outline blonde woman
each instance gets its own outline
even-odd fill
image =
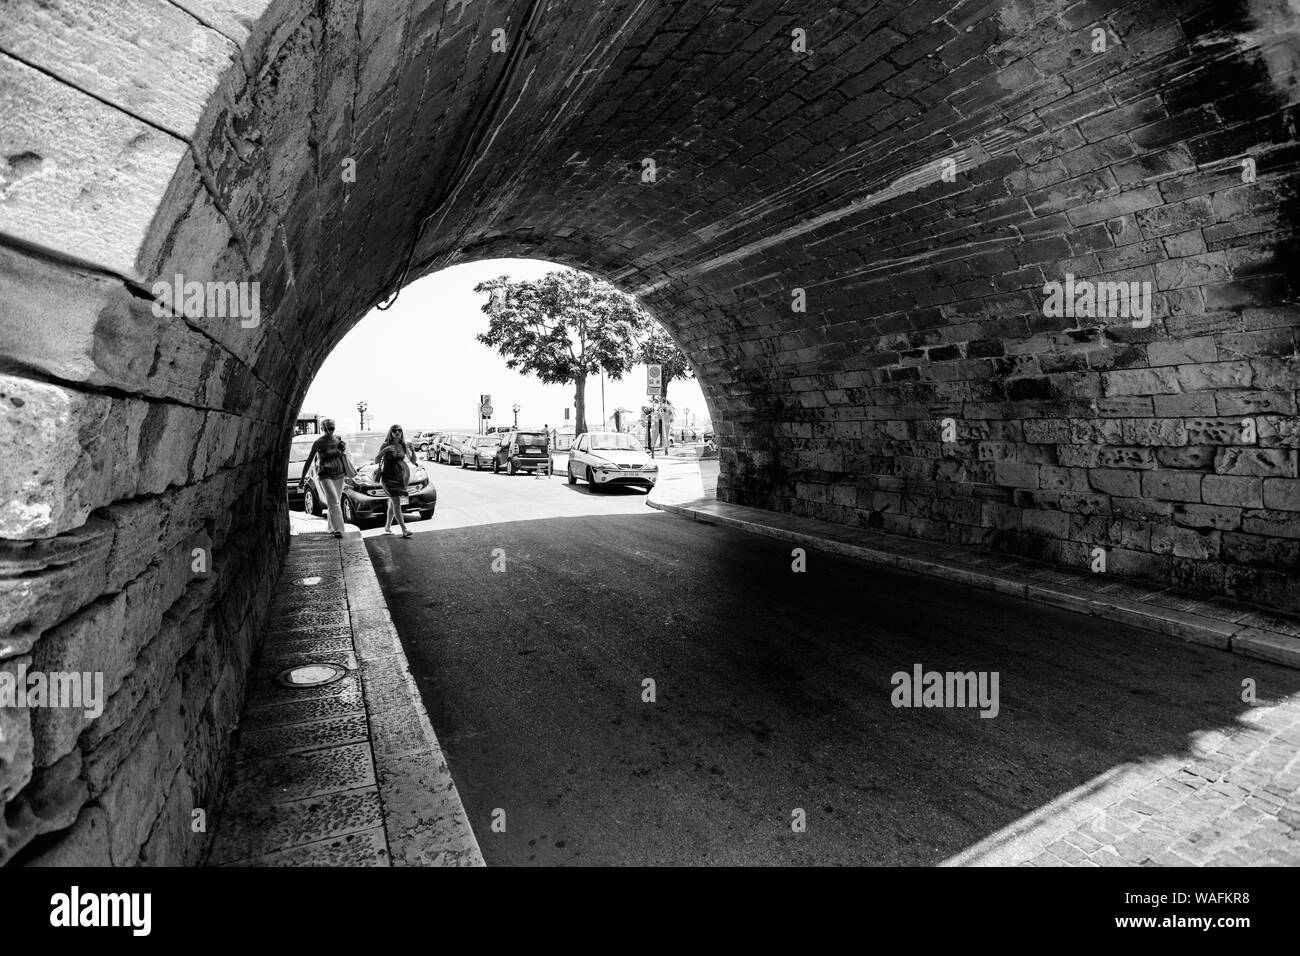
[[[346,444],[334,435],[336,426],[334,420],[326,418],[322,422],[323,433],[313,444],[307,459],[304,463],[298,491],[302,491],[313,461],[319,454],[320,460],[317,477],[321,492],[327,503],[328,520],[327,529],[336,539],[342,536],[344,524],[341,508],[341,498],[344,479],[347,473],[347,453]]]
[[[390,534],[393,521],[397,519],[404,539],[412,536],[405,523],[400,502],[402,496],[407,494],[408,477],[407,460],[419,467],[414,450],[405,442],[402,428],[398,425],[392,425],[384,440],[383,446],[374,460],[380,464],[380,479],[388,496],[388,509],[384,531]]]

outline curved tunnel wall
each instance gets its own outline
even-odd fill
[[[1011,550],[1081,567],[1105,547],[1111,571],[1292,608],[1300,602],[1295,252],[1299,19],[1285,2],[879,2],[865,11],[785,3],[363,2],[359,0],[157,0],[19,3],[0,27],[0,442],[7,463],[0,517],[0,668],[102,671],[111,698],[98,718],[51,709],[0,711],[0,860],[165,864],[198,860],[204,845],[192,811],[211,806],[255,641],[286,546],[282,479],[291,419],[322,359],[368,309],[414,277],[469,258],[536,255],[589,269],[638,294],[690,356],[723,444],[720,498],[923,537]],[[152,283],[178,275],[186,281],[259,281],[260,322],[154,314]],[[1150,324],[1109,316],[1048,314],[1044,286],[1067,278],[1150,283]]]

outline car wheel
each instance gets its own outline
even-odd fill
[[[567,480],[568,485],[575,485],[577,480],[573,473],[571,465],[566,466]]]
[[[476,456],[474,463],[474,469],[476,472],[482,470],[481,465],[481,460]]]
[[[509,476],[513,476],[517,473],[517,469],[515,463],[512,458],[509,463],[507,472]]]
[[[348,497],[344,494],[341,507],[343,520],[345,524],[349,524],[358,525],[352,503]]]
[[[589,465],[586,470],[586,479],[588,483],[590,493],[597,493],[597,484],[594,477],[594,473],[592,468]]]
[[[304,491],[303,509],[306,514],[317,516],[319,513],[317,504],[313,490],[309,487]]]
[[[494,458],[492,464],[492,470],[493,474],[499,474],[499,461]]]
[[[431,520],[434,514],[434,510],[421,510],[420,513],[422,520]]]

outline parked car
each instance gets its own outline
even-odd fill
[[[374,460],[383,445],[386,432],[339,434],[357,471],[355,478],[345,478],[341,499],[344,522],[358,525],[371,520],[382,520],[387,513],[388,496],[379,479],[379,466]],[[411,467],[407,489],[407,501],[403,510],[418,511],[424,519],[432,518],[436,508],[437,493],[424,468],[419,466]],[[307,477],[303,500],[304,512],[318,516],[323,513],[325,500],[318,483],[319,457]]]
[[[504,434],[495,433],[479,436],[471,436],[461,447],[461,468],[467,468],[473,466],[476,471],[491,466],[504,438]]]
[[[578,435],[570,451],[567,472],[568,484],[575,484],[580,477],[587,481],[592,491],[611,485],[622,485],[644,488],[647,493],[653,488],[658,474],[658,466],[650,457],[637,438],[630,434],[611,432],[588,432]]]
[[[416,433],[414,438],[410,442],[412,449],[417,452],[424,451],[431,443],[436,441],[438,433],[431,431],[421,431]]]
[[[539,472],[550,475],[550,451],[548,434],[540,430],[515,431],[507,432],[492,461],[492,472],[497,473],[503,468],[510,476],[522,471]]]
[[[435,450],[433,460],[448,464],[459,464],[461,460],[461,445],[467,440],[475,436],[465,433],[444,433],[440,437]]]
[[[313,444],[321,436],[314,434],[296,435],[291,442],[286,478],[287,482],[286,486],[289,508],[295,508],[301,505],[304,497],[303,491],[299,490],[299,482],[302,476],[303,467]]]

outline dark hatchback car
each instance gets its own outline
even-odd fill
[[[356,477],[344,479],[341,507],[345,523],[360,525],[368,521],[381,520],[387,515],[388,495],[379,480],[378,467],[374,460],[382,446],[385,432],[339,434],[344,442],[357,472]],[[423,467],[408,463],[410,475],[402,511],[418,511],[424,519],[432,518],[436,507],[437,494]],[[307,478],[303,510],[312,515],[321,515],[326,502],[316,482],[319,458]]]
[[[548,436],[543,430],[527,431],[520,430],[507,433],[492,460],[492,472],[497,473],[503,468],[510,476],[522,471],[550,474],[550,453]]]

